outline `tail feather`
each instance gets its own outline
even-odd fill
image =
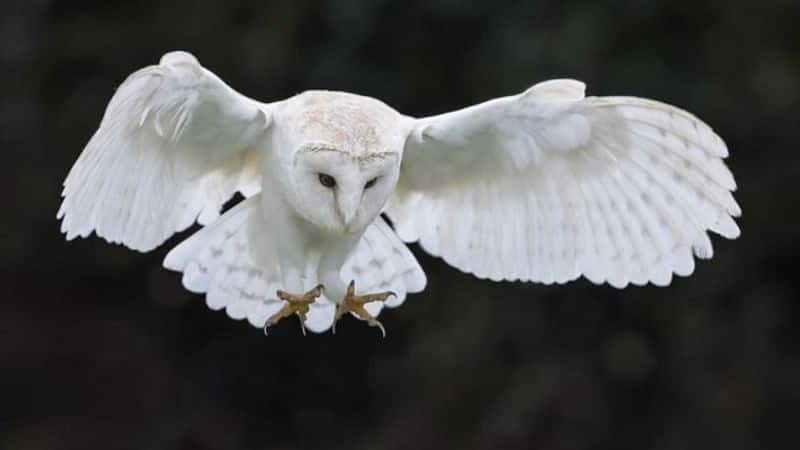
[[[345,281],[356,280],[358,292],[373,292],[392,291],[397,295],[388,299],[384,302],[374,302],[365,306],[370,313],[374,315],[379,314],[384,305],[391,307],[400,306],[405,300],[407,294],[419,292],[424,289],[427,281],[424,272],[411,252],[384,220],[379,217],[368,227],[359,243],[342,269],[342,277]]]
[[[260,193],[241,202],[219,218],[178,245],[165,257],[164,266],[171,270],[183,272],[182,284],[191,292],[205,294],[208,307],[213,310],[224,310],[228,316],[236,320],[247,319],[254,327],[263,327],[268,317],[277,312],[284,304],[275,293],[280,289],[286,290],[287,286],[277,267],[272,270],[255,259],[253,255],[264,255],[268,248],[264,248],[263,239],[254,239],[252,230],[259,219]],[[359,292],[393,291],[398,295],[385,303],[393,308],[402,304],[407,293],[422,291],[426,282],[424,273],[410,252],[383,220],[379,218],[370,226],[342,269],[343,281],[356,280]],[[315,332],[323,332],[332,327],[336,305],[323,294],[311,307],[304,326]],[[305,270],[304,283],[310,288],[318,283],[316,269],[310,263]],[[366,306],[376,316],[384,306],[377,302]]]
[[[254,327],[263,327],[268,317],[277,312],[284,302],[277,298],[276,291],[284,287],[279,273],[268,271],[266,267],[253,259],[252,245],[258,245],[250,236],[248,225],[258,218],[259,194],[241,202],[217,220],[196,233],[173,249],[164,260],[164,266],[169,269],[183,272],[183,286],[194,293],[205,293],[207,306],[213,310],[224,310],[229,317],[236,320],[247,319]],[[334,308],[332,303],[323,298],[313,306],[306,322],[306,327],[314,331],[324,331],[332,320]]]

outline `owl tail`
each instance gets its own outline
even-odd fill
[[[357,293],[369,293],[391,291],[397,294],[384,302],[368,303],[365,307],[373,315],[377,316],[384,306],[397,307],[403,303],[407,293],[421,292],[425,288],[427,280],[424,272],[411,252],[382,217],[378,217],[366,230],[361,239],[343,267],[341,273],[344,282],[355,281]]]
[[[255,327],[263,327],[266,319],[283,307],[283,302],[277,298],[276,291],[285,288],[280,269],[276,264],[266,264],[261,260],[269,248],[269,242],[264,242],[263,222],[259,215],[261,206],[259,193],[239,203],[216,220],[181,243],[168,254],[163,263],[165,268],[183,273],[182,283],[187,290],[197,293],[205,293],[207,306],[213,310],[225,310],[228,316],[236,320],[246,319]],[[326,330],[332,322],[335,306],[322,296],[310,309],[305,325],[308,329],[318,332]],[[259,255],[260,262],[256,262],[255,254]]]
[[[280,258],[273,258],[278,264],[265,264],[264,259],[270,260],[269,242],[265,242],[264,236],[279,239],[276,235],[265,232],[260,212],[262,194],[256,194],[233,207],[217,220],[198,231],[169,252],[163,263],[165,268],[183,273],[182,284],[191,292],[206,294],[206,304],[213,310],[225,310],[228,316],[236,320],[246,319],[255,327],[263,327],[266,320],[283,306],[283,302],[277,298],[276,291],[288,289],[280,274],[288,271],[280,263]],[[403,302],[407,292],[419,292],[424,288],[426,281],[424,273],[411,253],[382,218],[378,218],[366,231],[342,269],[343,280],[356,280],[359,292],[371,292],[381,289],[394,291],[399,295],[386,303],[390,306],[397,306]],[[332,326],[336,305],[323,295],[311,307],[305,325],[310,331],[323,332]],[[306,273],[305,283],[309,289],[318,283],[315,271]],[[367,305],[371,313],[377,314],[384,304],[377,302]]]

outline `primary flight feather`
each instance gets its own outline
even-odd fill
[[[384,306],[399,306],[408,294],[423,291],[427,278],[404,242],[419,241],[424,249],[462,270],[489,279],[564,283],[582,275],[594,283],[668,285],[673,274],[688,275],[694,270],[694,257],[711,258],[709,230],[733,240],[740,232],[733,218],[742,213],[732,194],[737,184],[724,162],[728,148],[709,126],[685,111],[660,102],[632,97],[584,97],[584,84],[571,79],[542,82],[517,95],[499,98],[446,114],[418,119],[403,115],[376,99],[340,92],[308,91],[283,101],[263,104],[237,93],[185,51],[164,54],[159,64],[136,71],[116,91],[96,132],[66,178],[59,216],[68,239],[92,233],[140,251],[149,251],[196,221],[205,226],[167,254],[164,267],[183,272],[183,285],[192,292],[205,293],[208,306],[264,329],[293,314],[300,318],[302,330],[326,331],[347,312],[384,331],[376,317]],[[222,205],[238,191],[247,198],[220,216]],[[383,212],[394,222],[394,230],[381,218]]]

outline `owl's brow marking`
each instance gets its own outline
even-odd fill
[[[397,152],[391,151],[385,151],[383,152],[377,152],[364,155],[361,155],[357,157],[361,162],[377,159],[385,159],[397,156]]]
[[[342,155],[350,156],[362,163],[369,163],[373,161],[386,159],[396,157],[398,156],[398,152],[387,150],[388,151],[376,152],[359,155],[354,155],[349,152],[340,150],[326,144],[314,143],[308,144],[301,147],[301,152],[317,153],[330,152],[344,154]]]
[[[301,150],[306,151],[313,153],[330,152],[342,153],[346,153],[346,152],[336,149],[332,147],[321,144],[309,144],[302,147]]]
[[[347,153],[322,143],[312,143],[301,146],[295,154],[293,160],[296,165],[299,157],[303,153],[310,153],[317,154],[325,152],[331,152],[335,153],[346,154]]]

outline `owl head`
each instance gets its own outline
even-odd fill
[[[280,177],[284,178],[285,197],[301,218],[324,230],[339,233],[359,233],[381,213],[398,179],[403,147],[407,133],[406,118],[380,101],[352,94],[322,91],[309,91],[290,99],[276,111],[274,118],[276,131],[272,144],[290,150],[275,152],[282,155]]]

